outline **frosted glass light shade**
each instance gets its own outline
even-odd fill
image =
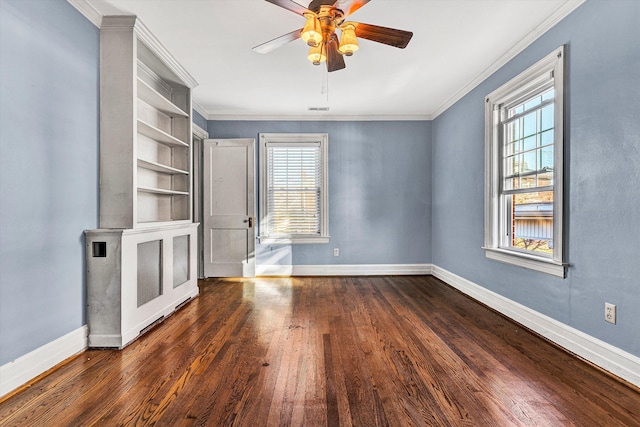
[[[342,29],[342,34],[339,47],[339,51],[343,54],[347,56],[351,56],[354,52],[358,50],[359,48],[358,42],[355,33],[355,27],[352,25],[348,25]]]
[[[326,61],[326,54],[322,43],[320,43],[315,46],[311,47],[308,54],[308,58],[314,65],[318,65],[321,63]]]
[[[301,38],[310,46],[315,46],[322,41],[322,32],[320,23],[318,19],[315,15],[307,14],[305,16],[307,20],[301,34]]]

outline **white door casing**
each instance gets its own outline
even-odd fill
[[[255,277],[255,191],[254,187],[255,139],[207,139],[204,143],[204,202],[204,277]]]

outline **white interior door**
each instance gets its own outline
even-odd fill
[[[206,277],[255,277],[254,178],[254,160],[255,156],[254,139],[207,139],[204,143],[204,202],[204,273]]]

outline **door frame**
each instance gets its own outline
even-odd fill
[[[232,226],[228,229],[234,229],[240,230],[244,229],[249,230],[247,236],[247,257],[242,263],[242,271],[240,275],[243,277],[255,277],[255,265],[256,231],[257,226],[256,221],[256,190],[256,142],[255,138],[213,138],[202,141],[203,148],[202,189],[203,194],[202,203],[203,214],[202,218],[203,250],[203,276],[208,278],[207,273],[208,266],[207,262],[208,246],[209,242],[205,233],[210,233],[207,224],[210,219],[209,214],[205,208],[207,201],[207,196],[210,186],[206,182],[207,179],[211,180],[210,172],[207,168],[208,144],[210,143],[220,147],[245,147],[248,151],[246,159],[247,183],[247,210],[243,223],[247,224],[246,228],[236,228]],[[225,222],[231,218],[237,218],[237,216],[219,215],[218,220],[227,217],[222,221]],[[227,229],[228,226],[224,226],[220,229]],[[234,264],[228,264],[228,268]]]
[[[209,139],[209,133],[204,129],[192,122],[192,168],[193,210],[192,217],[194,223],[198,223],[197,234],[197,275],[199,279],[204,278],[204,230],[202,222],[203,214],[203,179],[202,175],[203,167],[204,140]]]

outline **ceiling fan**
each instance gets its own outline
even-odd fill
[[[346,22],[345,18],[369,2],[371,0],[313,0],[307,8],[291,0],[265,0],[304,17],[306,22],[303,28],[290,32],[253,48],[254,52],[267,53],[301,37],[310,47],[308,58],[315,66],[326,61],[328,73],[346,68],[343,56],[350,56],[359,48],[357,38],[362,38],[399,48],[405,48],[413,36],[412,32],[356,22]],[[340,40],[336,33],[336,28],[341,31]]]

